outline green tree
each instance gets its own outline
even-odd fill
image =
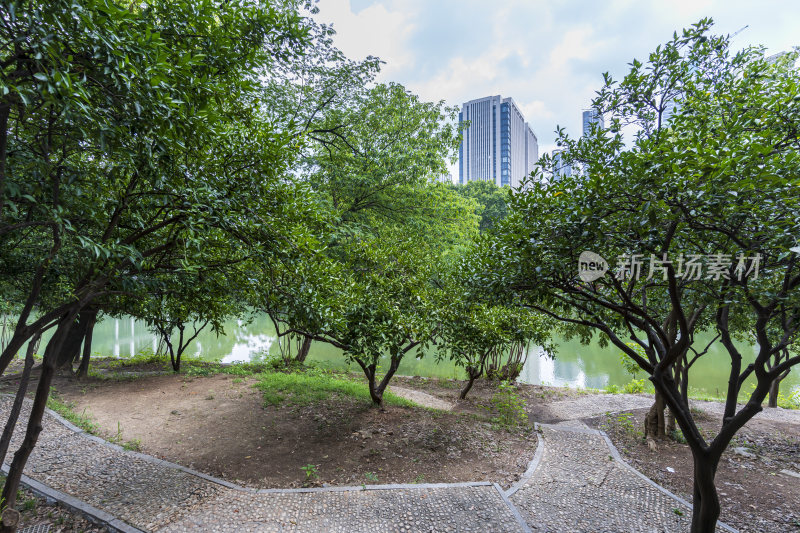
[[[511,190],[509,187],[499,187],[494,183],[490,181],[470,181],[463,185],[453,185],[454,189],[461,195],[467,198],[471,198],[475,200],[477,204],[476,214],[480,215],[481,219],[480,224],[480,230],[482,234],[487,231],[497,223],[505,219],[508,213],[508,202]]]
[[[316,144],[304,167],[304,176],[331,220],[325,235],[325,256],[311,255],[281,284],[283,296],[272,297],[271,317],[286,324],[283,334],[299,334],[338,346],[365,371],[373,401],[380,405],[385,390],[405,354],[432,341],[435,332],[434,309],[435,277],[439,264],[454,260],[460,247],[477,233],[477,217],[472,213],[474,205],[434,179],[446,172],[446,159],[454,154],[458,134],[447,122],[455,113],[441,103],[426,103],[397,84],[382,84],[355,93],[343,106],[330,108],[308,133]],[[389,355],[388,367],[381,378],[379,364],[383,355]],[[325,271],[327,276],[313,275]]]
[[[694,456],[693,532],[714,532],[720,509],[714,479],[721,455],[739,429],[759,412],[774,380],[800,360],[797,356],[776,363],[774,357],[788,346],[800,326],[800,266],[795,252],[800,218],[798,131],[800,75],[793,65],[796,53],[770,64],[760,48],[731,53],[728,38],[709,34],[710,21],[704,20],[656,49],[645,64],[634,59],[629,74],[619,83],[608,75],[593,105],[609,118],[610,127],[576,141],[561,135],[568,159],[581,163],[583,175],[548,184],[536,179],[512,200],[511,214],[495,242],[478,283],[518,295],[526,305],[565,323],[586,341],[596,332],[636,362],[648,375],[676,419]],[[724,417],[718,433],[708,439],[699,431],[685,396],[675,379],[675,370],[705,323],[715,328],[731,359]],[[581,251],[593,251],[620,264],[616,271],[594,279],[577,276]],[[745,368],[732,339],[748,329],[759,341],[755,362]],[[744,380],[752,374],[758,383],[743,407],[736,407]],[[640,276],[633,275],[635,253],[645,269]],[[627,143],[622,128],[633,125],[634,133]],[[640,346],[646,356],[626,345],[625,337]],[[672,101],[678,108],[670,118],[664,113]],[[699,261],[703,269],[697,280],[693,268]],[[690,355],[689,362],[704,355],[704,349]]]
[[[438,327],[435,341],[437,346],[437,357],[449,359],[464,369],[467,375],[467,382],[460,392],[460,398],[464,400],[477,379],[483,376],[496,376],[502,381],[514,381],[521,371],[531,344],[543,347],[551,357],[553,353],[551,338],[553,323],[545,317],[515,305],[511,302],[497,301],[491,293],[470,284],[469,279],[480,265],[473,249],[437,277],[437,286],[441,289],[437,292],[436,317]]]
[[[2,496],[12,511],[23,466],[37,441],[54,367],[66,348],[79,344],[82,315],[112,304],[112,298],[155,293],[168,276],[211,271],[218,262],[226,265],[250,259],[263,262],[278,261],[306,207],[285,177],[298,149],[294,133],[265,120],[262,85],[258,72],[303,56],[309,33],[294,1],[276,3],[240,2],[220,10],[214,2],[154,2],[126,6],[96,0],[43,2],[7,2],[0,26],[0,216],[0,292],[13,303],[18,318],[11,339],[0,356],[2,372],[25,341],[53,326],[56,330],[46,348],[33,408],[22,444],[14,456]],[[219,252],[222,241],[239,243]]]

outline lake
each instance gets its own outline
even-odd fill
[[[568,341],[560,340],[555,359],[546,358],[538,347],[531,347],[528,360],[519,379],[525,383],[586,388],[604,388],[610,385],[622,386],[632,378],[623,368],[620,361],[620,351],[612,347],[602,348],[595,343],[585,346],[576,340]],[[225,335],[217,337],[211,330],[202,332],[186,351],[184,357],[223,362],[260,361],[266,356],[279,354],[274,327],[267,316],[258,316],[252,322],[232,321],[225,324]],[[156,350],[157,340],[144,324],[130,319],[117,319],[107,318],[95,326],[92,352],[104,356],[128,357],[145,349]],[[726,390],[728,361],[727,351],[717,342],[690,370],[690,383],[693,388],[712,395],[719,395]],[[432,350],[419,357],[406,356],[400,366],[398,374],[463,379],[465,374],[448,360],[437,362]],[[340,350],[324,343],[314,342],[307,358],[329,368],[361,371],[357,364],[348,365]],[[784,381],[782,387],[782,393],[800,392],[800,378],[795,368]],[[755,358],[755,346],[738,344],[746,365]],[[711,340],[709,334],[699,336],[697,344]],[[638,378],[645,377],[640,372]]]

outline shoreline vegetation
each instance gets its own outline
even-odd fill
[[[307,362],[303,365],[285,365],[280,358],[266,358],[263,362],[236,362],[232,363],[212,362],[188,358],[182,362],[185,366],[180,373],[189,376],[206,376],[220,373],[238,376],[252,376],[265,373],[279,373],[297,377],[293,379],[285,378],[269,380],[274,384],[265,387],[307,389],[302,398],[322,392],[339,390],[341,386],[336,380],[346,380],[349,396],[369,398],[367,387],[360,372],[353,371],[349,372],[327,368],[313,362]],[[166,357],[144,351],[134,356],[125,358],[94,356],[88,374],[90,378],[120,380],[132,379],[161,374],[174,374]],[[601,389],[552,385],[547,383],[536,384],[514,383],[518,387],[536,386],[571,391],[577,394],[654,394],[653,386],[644,378],[634,378],[621,386],[613,384]],[[800,410],[800,390],[792,393],[781,392],[778,397],[778,408]],[[725,402],[724,393],[716,395],[690,387],[688,393],[690,399],[700,401]],[[469,380],[466,376],[462,379],[454,378],[424,377],[420,379],[444,381],[464,385]],[[402,404],[403,399],[389,393],[388,401],[396,406]],[[740,402],[746,401],[751,391],[741,391]],[[417,376],[397,374],[395,378],[410,379]],[[454,392],[452,400],[456,400],[459,396]],[[13,366],[8,375],[13,376]]]

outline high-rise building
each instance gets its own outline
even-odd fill
[[[589,135],[591,128],[591,124],[597,124],[599,128],[603,129],[604,123],[603,116],[594,109],[590,109],[588,110],[584,110],[582,116],[583,127],[582,130],[584,136]]]
[[[538,159],[538,141],[533,131],[512,99],[496,95],[469,101],[463,104],[459,117],[460,122],[469,121],[469,127],[463,131],[463,138],[459,151],[459,183],[464,184],[473,180],[492,181],[499,186],[508,185],[516,188],[525,176],[529,175]]]
[[[563,160],[563,149],[554,149],[552,153],[552,157],[554,164],[552,179],[556,181],[562,177],[568,177],[572,175],[572,169],[570,164]]]

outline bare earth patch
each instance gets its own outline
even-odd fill
[[[299,406],[288,403],[265,406],[261,392],[252,387],[256,380],[221,374],[207,377],[176,375],[149,377],[128,381],[93,380],[83,384],[64,377],[55,384],[61,398],[75,404],[74,411],[88,413],[100,427],[100,434],[109,440],[136,445],[143,452],[236,482],[260,488],[297,487],[310,484],[351,485],[382,483],[423,483],[493,480],[508,488],[526,468],[536,448],[536,437],[531,433],[506,431],[468,414],[444,412],[421,408],[389,406],[382,410],[371,406],[368,402],[334,394],[325,403]],[[310,464],[320,478],[309,480],[303,468]]]
[[[781,471],[800,473],[800,425],[759,419],[758,416],[742,429],[722,457],[716,479],[721,502],[721,520],[738,529],[742,533],[782,533],[800,530],[800,479]],[[642,441],[641,430],[646,409],[627,411],[631,416],[612,414],[586,420],[590,425],[606,431],[626,461],[652,479],[690,502],[692,498],[692,457],[688,446],[672,440],[658,442],[658,451],[653,451]],[[720,421],[713,415],[698,412],[695,416],[702,431],[709,437],[715,433]]]

